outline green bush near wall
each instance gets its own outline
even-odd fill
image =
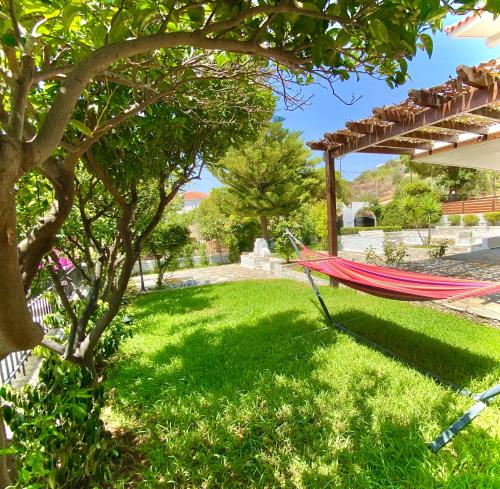
[[[385,232],[396,232],[402,230],[402,226],[376,226],[372,227],[347,227],[341,228],[340,233],[342,235],[352,235],[357,234],[361,231],[368,231],[381,230]]]
[[[447,215],[448,224],[449,222],[450,226],[459,226],[461,223],[461,216],[459,215],[449,215],[448,217]]]
[[[500,212],[496,211],[498,212],[489,212],[484,214],[485,219],[489,225],[500,225]]]
[[[477,215],[471,214],[466,214],[468,215],[464,215],[463,220],[464,225],[467,226],[475,226],[479,224],[479,218]]]

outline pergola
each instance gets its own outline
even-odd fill
[[[410,90],[407,99],[396,105],[373,108],[371,116],[361,120],[347,122],[344,129],[326,133],[321,140],[307,142],[311,149],[324,151],[328,216],[328,239],[329,255],[336,256],[338,252],[337,245],[335,176],[335,159],[351,153],[403,154],[417,160],[431,164],[440,164],[474,168],[500,170],[500,60],[493,60],[474,67],[457,66],[457,77],[435,87],[419,90]]]

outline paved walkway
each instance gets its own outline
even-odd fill
[[[495,281],[500,282],[500,249],[463,254],[451,255],[443,259],[430,260],[427,256],[427,250],[419,248],[411,248],[408,261],[400,266],[404,269],[440,275]],[[166,287],[177,287],[224,283],[225,282],[253,279],[275,279],[275,275],[267,271],[242,268],[239,264],[232,264],[176,271],[165,276]],[[449,303],[441,303],[441,305],[451,309],[481,317],[500,325],[500,294],[496,294],[477,298],[465,299]],[[351,260],[364,261],[364,253],[357,253],[341,252],[340,255]],[[286,274],[287,278],[304,281],[306,277],[303,273],[288,269]],[[145,275],[145,284],[147,289],[155,287],[156,275]],[[133,278],[139,288],[140,280],[137,276]],[[327,284],[326,280],[316,279],[319,284]]]

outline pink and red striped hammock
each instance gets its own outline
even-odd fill
[[[396,300],[421,301],[440,300],[444,299],[457,300],[491,294],[500,293],[500,283],[453,278],[413,272],[350,261],[339,257],[331,257],[321,253],[313,251],[301,244],[301,259],[296,262],[304,267],[325,274],[350,287],[369,294]]]

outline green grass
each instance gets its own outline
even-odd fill
[[[493,404],[436,456],[425,445],[473,403],[412,370],[334,331],[319,331],[324,325],[310,289],[305,284],[284,281],[253,281],[158,292],[141,297],[135,304],[135,336],[127,341],[106,383],[113,391],[109,422],[124,436],[123,466],[115,478],[114,488],[219,487],[403,488],[500,488],[499,408]],[[427,308],[365,296],[346,289],[322,289],[327,302],[339,321],[357,318],[348,326],[435,372],[477,392],[499,381],[500,331]]]

